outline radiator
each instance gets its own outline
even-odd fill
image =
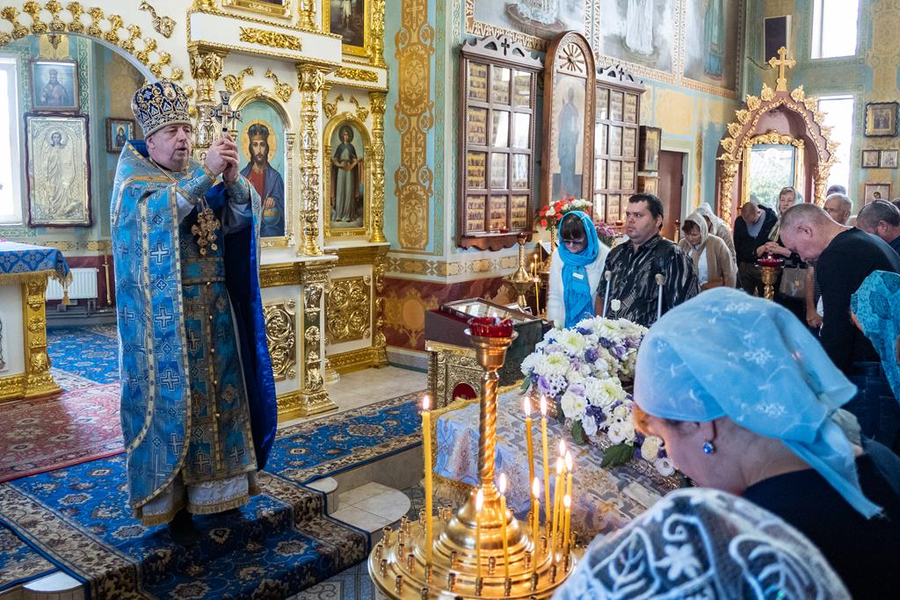
[[[70,300],[87,299],[97,299],[98,295],[98,268],[74,268],[70,270],[73,278],[68,287],[68,295]],[[46,297],[47,300],[63,300],[63,289],[61,284],[54,279],[50,279],[47,286]]]

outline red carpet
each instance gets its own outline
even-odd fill
[[[57,398],[10,402],[0,406],[0,482],[73,465],[123,452],[123,443],[119,412],[119,383],[113,383],[63,392]]]

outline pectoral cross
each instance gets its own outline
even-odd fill
[[[779,72],[776,82],[776,91],[787,91],[787,80],[785,76],[785,69],[794,67],[797,62],[793,59],[786,59],[787,52],[786,48],[783,46],[779,48],[778,53],[779,58],[772,57],[767,63],[774,69],[778,68]]]
[[[238,110],[233,110],[230,106],[230,99],[232,95],[230,91],[220,91],[221,104],[214,109],[214,117],[221,123],[223,134],[235,130],[235,121],[242,121],[242,111]]]

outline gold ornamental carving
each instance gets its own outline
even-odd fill
[[[294,368],[296,364],[296,324],[295,311],[296,305],[295,301],[291,300],[286,302],[271,303],[264,306],[264,312],[266,335],[272,364],[273,374],[276,381],[296,378],[296,372]]]
[[[303,233],[303,241],[301,245],[301,253],[308,256],[321,256],[323,253],[319,244],[320,191],[319,170],[319,158],[321,147],[318,124],[323,98],[326,70],[313,65],[299,65],[297,71],[301,99],[300,122],[300,175]]]
[[[370,243],[382,243],[387,241],[384,235],[385,185],[384,163],[385,159],[384,116],[386,108],[386,92],[369,91],[370,108],[372,119],[372,164],[371,175],[372,181],[371,224]]]
[[[337,108],[338,102],[342,102],[344,99],[342,94],[340,94],[335,98],[333,102],[329,103],[324,99],[327,94],[327,90],[323,90],[323,111],[327,119],[332,119],[337,112]]]
[[[246,75],[253,75],[254,71],[252,67],[246,67],[240,71],[237,75],[231,74],[225,75],[223,79],[226,89],[234,94],[240,92],[243,88],[243,80]]]
[[[367,276],[332,279],[326,296],[326,339],[328,344],[336,344],[360,340],[371,337],[371,296],[372,278]]]
[[[778,69],[778,76],[776,80],[776,91],[781,92],[785,92],[788,90],[787,85],[787,79],[785,71],[786,68],[793,68],[796,64],[795,60],[786,58],[787,52],[786,48],[783,46],[778,49],[778,57],[773,57],[769,59],[768,64],[774,69]]]
[[[298,28],[314,32],[319,32],[319,28],[317,26],[315,17],[316,7],[316,3],[320,0],[299,0],[299,8],[298,6],[299,19],[297,23]]]
[[[376,352],[374,348],[369,347],[328,356],[329,363],[334,370],[341,374],[371,367],[376,367],[381,365],[376,358]]]
[[[149,4],[146,0],[143,0],[139,6],[139,10],[150,12],[153,26],[155,30],[166,38],[171,36],[176,24],[175,20],[167,16],[159,16],[154,7]]]
[[[222,6],[225,7],[237,8],[265,16],[270,17],[289,18],[291,14],[292,4],[291,0],[281,0],[274,2],[271,0],[222,0]],[[213,0],[195,0],[194,8],[208,12],[218,12],[214,4]]]
[[[365,122],[369,115],[369,107],[361,106],[359,100],[355,96],[351,96],[350,102],[356,106],[356,115],[360,121]]]
[[[300,37],[279,32],[249,27],[241,26],[238,39],[242,42],[261,45],[274,48],[298,51],[302,51],[302,41]]]
[[[374,323],[372,344],[373,352],[373,365],[378,366],[388,365],[388,360],[386,351],[387,343],[384,333],[385,314],[384,295],[385,283],[384,279],[387,266],[387,255],[388,247],[383,246],[379,251],[373,264],[374,286],[375,298],[373,304],[373,319]]]
[[[286,83],[282,83],[274,72],[270,69],[268,69],[264,77],[273,79],[275,86],[275,95],[284,102],[287,103],[292,95],[294,90],[292,86]]]
[[[434,103],[431,97],[431,57],[435,52],[434,31],[428,21],[428,0],[409,0],[402,3],[400,28],[395,37],[399,75],[398,100],[395,106],[395,126],[400,135],[400,164],[394,175],[395,191],[398,201],[398,240],[400,249],[425,251],[428,245],[430,213],[430,201],[434,194],[433,185],[434,174],[428,163],[428,134],[434,124]]]
[[[337,407],[330,399],[324,386],[323,371],[322,341],[320,328],[324,287],[328,279],[328,275],[335,262],[329,260],[311,263],[302,263],[300,283],[303,287],[302,324],[303,348],[301,386],[300,395],[302,406],[302,416],[308,416],[331,410]]]
[[[259,275],[261,288],[286,286],[291,285],[300,285],[302,275],[303,263],[292,263],[267,264],[261,266]]]
[[[371,52],[372,64],[377,67],[387,68],[384,59],[385,12],[386,5],[385,0],[372,0],[372,25],[371,29],[372,41],[372,50]]]
[[[376,72],[358,68],[342,67],[336,71],[335,76],[338,78],[370,83],[378,83],[378,75]]]
[[[22,5],[22,12],[11,6],[7,6],[0,10],[0,17],[12,25],[12,33],[0,33],[0,47],[30,34],[49,34],[72,33],[87,35],[119,47],[133,56],[157,78],[179,81],[183,78],[183,70],[171,65],[171,54],[158,50],[158,42],[156,38],[143,36],[141,28],[135,24],[127,24],[120,15],[105,15],[104,10],[98,7],[85,8],[80,2],[70,2],[64,6],[57,0],[49,0],[42,4],[32,0]],[[22,14],[29,15],[29,22],[24,24],[19,21]],[[81,20],[84,15],[90,16],[90,24],[86,26]],[[50,22],[45,22],[42,17],[45,13],[50,15]]]

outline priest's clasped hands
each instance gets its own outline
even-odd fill
[[[239,179],[238,156],[238,147],[232,138],[226,134],[221,137],[213,143],[207,152],[204,160],[204,164],[209,171],[214,175],[221,174],[226,182],[235,182]]]

